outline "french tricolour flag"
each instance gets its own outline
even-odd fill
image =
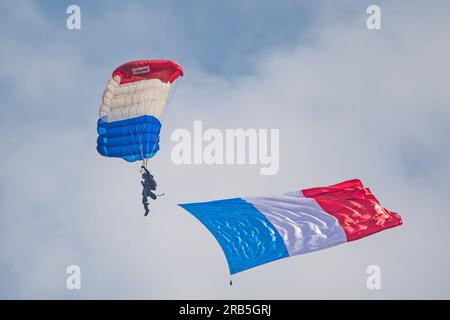
[[[237,198],[198,203],[181,204],[181,206],[195,216],[216,238],[223,250],[227,259],[231,274],[279,259],[324,249],[338,244],[359,239],[380,231],[403,224],[399,214],[390,211],[382,206],[368,188],[364,187],[360,180],[355,179],[326,187],[320,187],[271,196]]]

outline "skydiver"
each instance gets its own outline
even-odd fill
[[[154,200],[157,198],[156,194],[151,191],[156,191],[157,184],[153,177],[144,165],[140,167],[145,171],[142,175],[142,179],[141,183],[143,187],[142,196],[143,197],[142,202],[145,210],[145,214],[143,215],[147,216],[149,212],[148,204],[149,206],[148,197],[149,197]]]

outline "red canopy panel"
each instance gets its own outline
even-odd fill
[[[173,83],[178,77],[183,75],[183,70],[181,66],[175,62],[170,60],[138,60],[126,63],[120,66],[113,72],[112,77],[119,76],[121,79],[121,84],[150,79],[158,79],[166,83]]]

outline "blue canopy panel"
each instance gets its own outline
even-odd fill
[[[269,220],[263,215],[251,204],[241,198],[235,198],[231,199],[199,203],[179,204],[193,215],[212,233],[219,243],[226,257],[229,267],[231,275],[232,274],[275,260],[290,256],[289,255],[283,240],[279,233]]]
[[[99,119],[97,125],[97,131],[99,135],[97,142],[97,150],[101,155],[109,157],[118,157],[130,162],[141,160],[153,157],[159,149],[159,136],[161,128],[161,123],[157,118],[147,115],[139,117],[111,122]]]

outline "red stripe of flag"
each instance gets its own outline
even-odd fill
[[[328,213],[336,218],[345,231],[348,241],[353,241],[380,231],[385,229],[394,227],[402,224],[402,219],[400,215],[381,206],[378,201],[368,188],[364,187],[360,180],[354,179],[326,187],[319,187],[302,190],[304,196],[315,199],[318,204]]]

